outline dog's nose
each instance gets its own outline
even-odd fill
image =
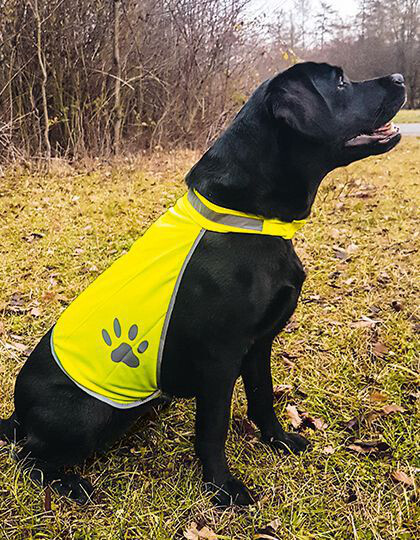
[[[402,74],[396,73],[391,75],[390,74],[390,78],[393,83],[400,85],[404,85],[404,78]]]

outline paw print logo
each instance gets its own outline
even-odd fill
[[[111,359],[115,362],[122,362],[129,367],[135,368],[139,366],[139,359],[134,352],[132,345],[124,341],[111,351]],[[121,327],[119,320],[115,317],[113,324],[113,326],[115,337],[119,340],[122,334]],[[128,341],[134,341],[138,334],[138,328],[136,324],[133,324],[128,331]],[[102,332],[102,336],[105,343],[110,347],[112,346],[112,340],[107,330],[103,328]],[[148,347],[148,342],[144,340],[137,346],[137,352],[141,354],[145,352]]]

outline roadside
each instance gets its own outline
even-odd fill
[[[403,124],[420,123],[420,109],[401,109],[397,114],[394,119],[395,123],[398,124]]]
[[[409,136],[420,136],[420,122],[418,123],[399,123],[395,124],[399,127],[402,135]]]

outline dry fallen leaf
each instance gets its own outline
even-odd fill
[[[398,412],[402,412],[400,413],[406,412],[406,409],[396,404],[391,404],[389,405],[384,405],[386,406],[382,407],[381,412],[382,412],[386,415]]]
[[[44,235],[43,233],[33,232],[26,236],[24,236],[21,238],[29,243],[32,243],[33,241],[44,237]]]
[[[396,300],[393,300],[391,303],[391,307],[397,312],[401,311],[403,308],[402,303]]]
[[[378,391],[373,391],[370,395],[370,401],[386,401],[388,397],[388,396]]]
[[[0,440],[0,449],[8,444],[6,443],[8,442],[1,440]]]
[[[328,426],[328,425],[324,420],[320,418],[312,417],[306,412],[302,412],[301,415],[304,420],[303,419],[304,426],[302,427],[308,427],[312,429],[321,430],[325,430]]]
[[[254,540],[279,540],[279,536],[276,536],[276,532],[279,527],[281,523],[280,519],[276,519],[272,521],[266,526],[262,529],[257,530],[254,536]]]
[[[413,486],[414,488],[414,479],[409,476],[404,472],[399,470],[396,470],[391,473],[391,477],[394,481],[402,483],[409,486]]]
[[[356,417],[354,417],[345,424],[344,427],[347,431],[351,431],[359,429],[360,425],[360,419]]]
[[[302,418],[301,418],[297,409],[296,406],[291,405],[287,405],[286,410],[288,416],[292,424],[292,426],[296,428],[296,429],[300,427],[302,423]]]
[[[4,324],[1,320],[0,322],[0,335],[1,337],[4,333],[5,335],[5,329]]]
[[[41,315],[41,311],[38,307],[34,307],[30,312],[31,315],[35,317],[39,317]]]
[[[292,389],[293,389],[292,385],[288,384],[280,384],[282,385],[277,385],[273,387],[273,395],[275,399],[280,399],[285,396],[291,393]]]
[[[44,509],[46,512],[51,511],[51,490],[50,486],[46,486],[45,490]]]
[[[334,253],[337,258],[343,261],[344,261],[348,260],[349,256],[349,255],[346,250],[340,247],[335,245],[336,246],[333,246]]]
[[[376,454],[386,452],[390,450],[390,448],[388,444],[384,442],[380,441],[355,441],[346,448],[357,453],[366,454]]]
[[[329,446],[324,447],[322,451],[325,454],[329,455],[334,453],[335,451],[335,450],[331,445],[327,445]]]
[[[242,418],[234,416],[232,419],[232,426],[235,431],[242,436],[243,436],[249,440],[252,440],[256,438],[256,430],[254,424],[246,418]]]
[[[57,297],[57,292],[55,291],[46,291],[42,297],[42,301],[47,303],[52,301],[53,300]]]
[[[284,327],[283,332],[290,333],[295,332],[298,328],[299,326],[297,322],[298,321],[292,320],[290,321],[289,321],[285,328]]]
[[[384,357],[389,351],[389,350],[387,346],[380,342],[377,342],[373,344],[373,352],[376,356],[380,357]]]
[[[188,540],[203,540],[201,539],[210,540],[217,540],[217,535],[210,529],[206,525],[198,529],[198,526],[196,522],[192,522],[189,527],[184,533],[184,537]]]
[[[356,252],[359,248],[357,244],[356,244],[353,243],[348,246],[346,251],[350,254]]]
[[[15,350],[19,352],[23,352],[27,350],[27,346],[23,343],[14,342],[10,342],[5,344],[6,348],[9,349]]]
[[[274,535],[275,533],[271,531],[269,527],[266,528],[258,530],[257,531],[254,537],[254,540],[280,540],[279,537]]]
[[[354,327],[355,328],[373,328],[378,324],[381,322],[378,320],[373,319],[369,317],[362,315],[360,319],[360,320],[357,321],[350,324],[350,326]]]

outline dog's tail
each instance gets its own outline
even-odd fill
[[[0,419],[0,441],[12,442],[16,442],[22,439],[21,429],[16,417],[16,413],[14,412],[9,419]]]

